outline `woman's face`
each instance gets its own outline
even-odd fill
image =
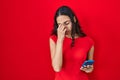
[[[69,17],[65,15],[62,15],[58,16],[56,20],[59,27],[60,24],[63,28],[63,25],[66,29],[66,32],[71,32],[72,27],[72,23]]]

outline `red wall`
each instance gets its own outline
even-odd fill
[[[50,0],[42,0],[44,1],[36,0],[1,0],[0,3],[0,80],[54,80],[54,72],[51,66],[51,62],[49,48],[49,43],[48,38],[51,30],[53,26],[53,18],[55,11],[59,6],[63,5],[67,5],[71,7],[78,17],[78,18],[85,33],[89,35],[95,42],[95,50],[94,54],[95,62],[95,68],[94,72],[90,75],[90,80],[120,80],[119,75],[120,69],[120,51],[119,47],[120,43],[120,8],[120,4],[119,0]]]

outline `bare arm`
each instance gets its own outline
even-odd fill
[[[50,48],[51,54],[52,64],[54,71],[59,72],[60,71],[62,67],[62,61],[63,63],[62,59],[63,61],[62,57],[63,59],[62,52],[63,42],[65,35],[65,31],[66,31],[65,27],[60,25],[57,30],[58,38],[56,43],[54,43],[54,42],[51,38],[50,41]]]
[[[93,60],[94,50],[94,44],[89,51],[88,54],[88,60]]]
[[[88,65],[85,67],[81,67],[81,70],[86,72],[87,73],[91,73],[93,71],[94,67],[93,65]],[[88,53],[88,60],[93,60],[94,50],[94,44],[90,49]]]
[[[61,70],[62,64],[62,44],[63,46],[62,41],[57,40],[57,41],[56,45],[52,39],[50,39],[50,48],[51,54],[52,64],[54,71],[59,72]]]

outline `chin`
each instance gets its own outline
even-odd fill
[[[65,34],[68,34],[68,31],[66,31]]]
[[[65,34],[69,34],[70,32],[71,31],[66,31]]]

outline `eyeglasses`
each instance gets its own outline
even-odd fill
[[[71,22],[71,20],[68,20],[62,23],[58,23],[58,26],[63,25],[64,26],[68,26]]]

